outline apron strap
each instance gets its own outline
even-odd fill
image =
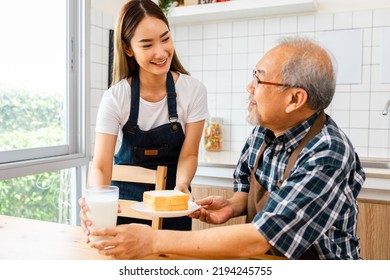
[[[140,94],[140,84],[139,73],[137,72],[132,76],[131,87],[131,97],[130,114],[129,118],[127,122],[122,129],[124,133],[135,134],[138,128],[138,124],[137,124],[139,112]],[[177,96],[175,89],[175,86],[173,77],[170,71],[168,71],[166,84],[169,121],[171,123],[171,127],[173,131],[177,131],[177,121],[178,119],[176,98]]]
[[[177,95],[175,90],[175,86],[174,82],[173,77],[170,71],[167,74],[167,83],[166,81],[167,97],[168,107],[169,119],[175,119],[175,117],[177,121],[178,116],[176,108],[177,107],[176,100]]]
[[[167,87],[167,99],[168,105],[169,121],[171,124],[171,130],[172,132],[176,132],[178,128],[177,123],[178,119],[177,108],[177,101],[176,99],[177,95],[175,90],[175,86],[173,77],[170,71],[168,71],[167,76],[166,89]]]
[[[139,113],[140,91],[140,83],[139,76],[138,72],[132,76],[131,87],[131,97],[130,114],[129,118],[127,122],[124,126],[122,130],[125,133],[135,134],[138,128],[137,122]]]
[[[323,110],[321,112],[316,119],[308,132],[300,142],[299,144],[293,152],[289,159],[288,164],[287,166],[282,180],[278,182],[277,187],[280,187],[284,180],[288,178],[293,167],[300,153],[312,138],[320,132],[326,120],[326,115]]]
[[[255,173],[258,167],[260,161],[261,162],[262,162],[262,158],[265,148],[266,150],[267,145],[265,141],[264,141],[260,147],[259,152],[256,159],[254,166],[254,168],[253,168],[251,173]]]
[[[293,152],[289,159],[287,167],[285,171],[283,179],[278,183],[278,188],[282,182],[289,176],[292,169],[299,155],[302,150],[314,136],[318,134],[321,130],[326,120],[326,114],[322,110],[316,119],[311,127],[308,132],[301,141],[297,147]],[[266,142],[264,141],[261,146],[251,173],[255,173],[257,169],[259,164],[262,160],[263,154],[267,146]]]

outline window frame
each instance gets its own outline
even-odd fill
[[[90,78],[89,80],[89,55],[90,13],[90,0],[83,1],[71,0],[67,0],[67,90],[67,104],[68,122],[67,129],[68,145],[61,145],[57,146],[17,150],[0,152],[0,180],[26,176],[44,172],[49,172],[61,169],[77,167],[85,167],[90,159],[90,137],[86,130],[89,129],[89,91]],[[82,168],[77,168],[77,182],[75,182],[78,186],[82,185]],[[78,195],[81,190],[77,190]]]

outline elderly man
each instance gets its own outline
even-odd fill
[[[118,259],[141,258],[150,254],[163,253],[182,254],[199,258],[221,258],[244,257],[271,251],[291,259],[359,259],[359,239],[356,234],[358,208],[356,200],[365,178],[359,159],[350,141],[329,116],[325,115],[324,110],[331,102],[335,89],[335,73],[330,56],[322,47],[308,39],[296,38],[286,38],[263,56],[253,72],[253,81],[247,87],[249,94],[248,121],[256,126],[245,144],[234,175],[234,194],[231,198],[209,197],[196,201],[202,208],[190,216],[209,223],[220,224],[233,217],[246,214],[249,223],[189,232],[152,230],[149,226],[133,224],[95,231],[94,235],[113,235],[113,239],[94,243],[90,246],[97,248],[101,254],[110,255]]]

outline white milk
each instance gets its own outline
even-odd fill
[[[89,229],[91,230],[108,227],[112,227],[116,226],[118,205],[118,198],[117,193],[104,193],[100,193],[92,192],[86,195],[85,199],[89,209],[86,214],[88,218],[92,221],[93,225]],[[101,240],[107,237],[100,237],[90,235],[90,241],[96,241]]]

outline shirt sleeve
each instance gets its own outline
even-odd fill
[[[112,93],[112,89],[108,89],[104,94],[100,103],[97,115],[95,131],[99,133],[103,133],[115,135],[118,135],[119,130],[121,122],[121,118],[120,115],[121,109],[117,101],[114,97]]]

